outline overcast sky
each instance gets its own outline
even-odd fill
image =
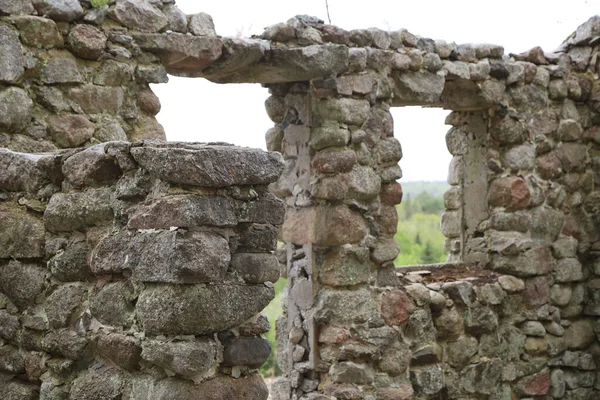
[[[329,10],[332,24],[348,29],[376,27],[387,30],[407,29],[417,35],[459,43],[490,43],[503,45],[506,53],[519,53],[539,45],[546,51],[553,50],[580,25],[596,14],[600,14],[600,0],[422,0],[418,1],[398,0],[329,0]],[[273,124],[266,115],[263,104],[268,94],[266,89],[257,84],[237,84],[217,85],[204,80],[170,77],[170,83],[152,86],[162,102],[162,110],[157,117],[165,128],[168,140],[199,141],[224,141],[243,146],[264,148],[264,134]],[[400,163],[404,173],[403,181],[426,180],[445,180],[450,157],[445,146],[444,136],[448,129],[444,122],[447,110],[411,108],[394,108],[395,134],[402,144],[404,156]],[[205,12],[212,15],[218,35],[228,36],[260,34],[264,27],[284,21],[298,14],[313,15],[327,21],[325,0],[223,0],[215,1],[177,0],[178,7],[187,14]]]

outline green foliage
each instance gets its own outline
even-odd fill
[[[95,8],[103,8],[107,6],[110,2],[112,0],[91,0],[91,5]]]
[[[272,350],[269,357],[260,369],[260,371],[263,377],[267,377],[280,376],[282,372],[276,362],[276,354],[277,350],[276,346],[275,327],[275,321],[282,313],[282,304],[281,304],[283,292],[287,283],[287,279],[280,278],[275,284],[275,297],[264,310],[263,312],[267,317],[271,324],[271,328],[267,334],[265,335],[271,346]]]
[[[444,209],[442,195],[448,187],[445,183],[433,182],[412,182],[403,184],[403,189],[409,187],[408,193],[406,192],[402,203],[397,207],[399,219],[397,233],[395,238],[400,247],[400,253],[395,261],[395,265],[432,264],[446,261],[447,255],[444,249],[445,238],[440,230],[440,216]],[[432,192],[424,191],[416,193],[412,190],[424,188]]]

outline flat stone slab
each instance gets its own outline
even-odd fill
[[[265,308],[274,297],[274,288],[263,285],[248,286],[226,285],[203,286],[199,285],[157,285],[150,286],[142,292],[136,305],[138,318],[147,334],[153,335],[164,334],[190,334],[199,335],[228,330],[241,324]],[[177,307],[172,306],[177,303]]]
[[[275,182],[283,171],[284,166],[283,157],[278,153],[269,153],[259,149],[244,148],[220,145],[199,145],[194,148],[178,148],[142,147],[132,148],[131,153],[135,160],[145,169],[167,182],[196,186],[209,187],[222,187],[238,185],[263,185]]]
[[[141,33],[133,35],[135,43],[139,45],[141,49],[149,51],[158,55],[161,59],[168,72],[176,75],[190,73],[199,73],[222,56],[222,42],[219,38],[207,36],[194,36],[177,33],[161,34]]]

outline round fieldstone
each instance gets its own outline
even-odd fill
[[[102,55],[107,43],[107,37],[101,30],[91,25],[81,24],[72,28],[67,38],[67,42],[70,50],[76,55],[81,58],[91,60],[97,60]]]
[[[66,147],[78,147],[92,137],[94,133],[94,125],[85,117],[78,115],[66,115],[62,116],[51,116],[46,121],[48,124],[49,129],[55,141],[59,146]]]

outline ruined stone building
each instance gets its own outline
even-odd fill
[[[271,350],[262,336],[272,323],[259,313],[274,297],[273,283],[282,275],[288,278],[283,316],[277,321],[278,362],[285,375],[273,384],[271,395],[276,400],[535,399],[600,399],[600,17],[592,17],[551,54],[537,47],[521,55],[505,54],[501,45],[459,44],[419,37],[405,30],[390,32],[374,29],[347,31],[303,15],[267,28],[260,38],[219,38],[208,14],[186,16],[169,0],[0,0],[0,400],[93,400],[265,400],[269,392],[257,371]],[[397,206],[401,201],[401,145],[394,137],[390,108],[411,105],[450,109],[446,142],[452,158],[441,228],[447,239],[448,263],[417,274],[424,266],[395,269]],[[265,109],[275,125],[265,135],[270,152],[217,143],[168,143],[155,117],[161,106],[148,84],[167,82],[167,74],[207,79],[219,83],[261,83],[270,93]]]

